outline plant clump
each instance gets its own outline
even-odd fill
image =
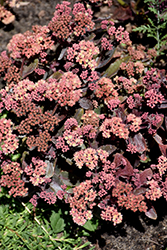
[[[156,219],[157,215],[152,202],[163,196],[166,200],[167,180],[166,126],[166,106],[167,96],[166,92],[167,76],[165,71],[153,67],[156,51],[147,49],[142,45],[134,45],[129,37],[129,33],[121,26],[117,27],[112,20],[100,20],[100,28],[98,24],[99,20],[94,20],[92,10],[81,3],[75,3],[73,8],[69,7],[70,2],[64,1],[57,5],[54,16],[47,26],[34,26],[31,31],[14,35],[7,47],[7,52],[3,51],[0,56],[0,74],[5,86],[0,92],[0,150],[1,172],[0,184],[7,187],[10,195],[28,198],[31,203],[36,207],[40,198],[49,204],[54,204],[58,199],[69,204],[70,212],[75,223],[83,225],[94,216],[95,211],[104,220],[111,221],[115,226],[123,221],[123,209],[129,209],[134,212],[143,212],[152,219]]]

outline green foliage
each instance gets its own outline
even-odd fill
[[[147,21],[148,19],[148,24],[142,25],[141,26],[134,29],[133,31],[137,31],[148,34],[147,35],[147,37],[151,37],[155,39],[156,41],[155,49],[157,50],[157,55],[163,55],[163,45],[164,47],[167,43],[167,41],[165,40],[167,37],[167,35],[165,31],[167,26],[167,10],[166,8],[162,9],[162,5],[165,0],[160,1],[158,0],[144,0],[144,3],[146,3],[150,14],[153,14],[154,18],[150,18],[148,14]]]
[[[3,190],[0,194],[0,249],[5,250],[16,249],[20,250],[27,249],[35,250],[42,249],[49,249],[74,250],[83,249],[91,243],[88,242],[82,243],[82,238],[77,236],[73,238],[69,236],[70,232],[67,233],[67,228],[66,221],[63,217],[61,210],[59,208],[58,212],[53,211],[48,221],[42,212],[42,211],[35,216],[32,216],[32,206],[29,202],[28,204],[21,203],[7,194]],[[88,249],[93,249],[92,247]]]
[[[97,230],[98,224],[98,219],[96,218],[97,219],[93,218],[92,220],[88,220],[83,226],[83,228],[91,232],[93,232]]]

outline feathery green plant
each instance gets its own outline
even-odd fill
[[[164,39],[167,38],[167,35],[165,31],[167,27],[167,1],[165,0],[144,0],[144,3],[146,3],[148,7],[150,14],[153,14],[154,18],[152,20],[148,15],[148,19],[147,19],[149,23],[145,25],[141,25],[141,26],[134,29],[133,31],[137,31],[148,34],[147,35],[147,37],[151,37],[155,39],[156,41],[155,49],[157,50],[157,55],[163,55],[163,45],[164,47],[167,43],[167,40]]]

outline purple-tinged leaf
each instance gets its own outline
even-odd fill
[[[116,153],[114,157],[114,162],[116,166],[116,169],[118,169],[117,173],[116,171],[116,176],[118,177],[122,177],[127,178],[133,175],[133,168],[129,161],[121,154],[120,153]],[[118,167],[122,166],[120,165],[126,166],[123,169]]]
[[[133,190],[133,194],[136,195],[145,194],[147,189],[148,188],[140,187],[138,188],[137,188]]]
[[[167,151],[166,153],[167,147],[167,145],[164,145],[162,141],[162,139],[156,132],[156,135],[155,133],[153,137],[154,139],[158,144],[160,150],[163,156],[167,157]]]
[[[109,155],[113,153],[117,148],[116,146],[108,144],[104,145],[99,147],[99,148],[108,152],[109,154]]]
[[[141,133],[137,133],[139,134],[135,134],[135,135],[132,139],[133,143],[137,148],[139,153],[141,153],[141,154],[148,149],[147,148],[146,142],[144,138]]]
[[[152,171],[149,167],[148,169],[146,169],[140,173],[140,181],[141,185],[143,185],[147,183],[147,181],[151,179],[153,175]]]
[[[84,97],[82,98],[80,98],[79,103],[80,107],[84,109],[93,109],[93,104],[92,103],[88,98]]]
[[[51,178],[54,174],[54,164],[47,160],[45,161],[47,164],[46,173],[45,177],[47,178]]]
[[[112,49],[114,50],[109,51],[108,54],[106,52],[107,59],[106,59],[102,61],[101,59],[97,67],[95,68],[98,69],[102,68],[106,66],[107,66],[108,62],[109,64],[111,60],[112,60],[114,52],[115,52],[115,48]]]

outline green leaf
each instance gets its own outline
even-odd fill
[[[11,158],[12,161],[16,161],[20,158],[21,154],[19,152],[18,154],[12,155]]]
[[[88,220],[82,227],[87,230],[93,232],[97,229],[98,225],[98,220],[96,219],[97,220],[93,219],[92,220]]]
[[[156,15],[158,14],[158,12],[156,8],[148,7],[148,9]]]
[[[121,59],[117,59],[114,63],[110,64],[110,65],[107,69],[102,75],[109,78],[115,75],[118,71],[122,62],[127,62],[130,58],[129,54],[128,56],[126,56]]]
[[[60,217],[60,214],[55,212],[56,211],[52,211],[52,214],[50,218],[51,226],[54,232],[55,233],[59,233],[63,231],[65,226],[64,219]]]

